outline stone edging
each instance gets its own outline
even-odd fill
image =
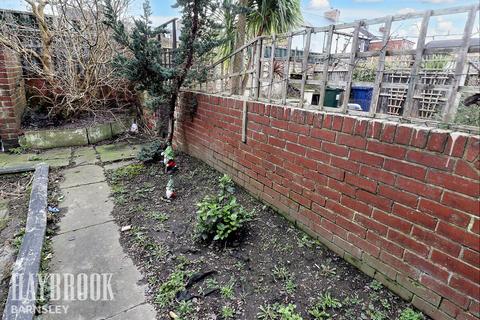
[[[48,178],[49,166],[46,164],[41,164],[36,167],[30,199],[26,227],[26,231],[16,261],[14,265],[10,282],[9,292],[3,315],[3,320],[32,320],[35,313],[37,286],[38,282],[37,276],[39,269],[42,250],[46,229],[46,214],[48,190]],[[21,297],[18,297],[19,293],[23,293]]]

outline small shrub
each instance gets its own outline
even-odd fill
[[[260,310],[257,314],[257,319],[264,320],[303,320],[300,314],[296,312],[296,305],[292,304],[285,305],[277,304],[272,305],[260,306]]]
[[[150,162],[158,160],[162,158],[161,154],[165,148],[165,143],[162,142],[157,140],[147,145],[143,146],[137,156],[137,159],[143,162]]]
[[[423,320],[424,318],[423,314],[419,312],[417,312],[410,308],[405,308],[400,315],[399,320]]]
[[[230,238],[252,218],[252,213],[245,210],[242,206],[238,204],[236,199],[230,192],[233,187],[233,182],[224,176],[220,180],[220,193],[216,196],[207,196],[198,204],[196,232],[198,237],[204,241],[208,241],[212,239],[215,241],[223,241]]]
[[[232,307],[228,306],[223,306],[222,309],[222,318],[225,319],[233,319],[235,314],[235,310]]]

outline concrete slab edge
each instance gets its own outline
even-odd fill
[[[32,320],[35,314],[36,298],[38,281],[37,277],[40,265],[41,256],[46,230],[46,216],[48,189],[48,178],[49,166],[46,164],[41,164],[36,167],[30,197],[25,234],[16,261],[14,265],[10,282],[9,291],[3,315],[3,320]],[[23,294],[19,297],[19,293]]]

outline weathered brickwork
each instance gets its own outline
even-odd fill
[[[300,227],[316,237],[331,249],[364,272],[377,279],[435,319],[479,319],[480,281],[479,159],[480,139],[475,136],[369,119],[304,110],[288,107],[248,102],[247,142],[242,144],[242,100],[198,94],[196,115],[180,116],[177,122],[175,141],[177,147],[203,160],[220,171],[230,174],[236,182],[292,220]]]
[[[6,148],[17,145],[18,136],[20,133],[20,127],[21,119],[26,103],[24,81],[22,75],[22,68],[18,56],[6,48],[0,46],[0,136],[3,144]]]

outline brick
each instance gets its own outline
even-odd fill
[[[310,133],[310,127],[305,125],[302,125],[294,123],[289,123],[288,130],[289,128],[289,131],[297,133],[304,135],[309,135]]]
[[[325,114],[323,117],[323,119],[322,128],[329,129],[333,128],[332,127],[333,117],[333,115],[329,114]]]
[[[413,128],[401,124],[397,126],[394,142],[400,144],[405,145],[409,145],[411,138],[413,130]]]
[[[366,239],[370,242],[381,248],[386,251],[398,257],[402,257],[404,250],[403,248],[396,244],[376,234],[376,232],[368,231],[367,234]]]
[[[480,178],[480,173],[474,166],[467,162],[463,160],[458,160],[456,161],[455,174],[456,174],[463,177],[470,178],[475,180],[479,180]]]
[[[384,158],[373,154],[362,151],[354,150],[350,150],[349,158],[350,160],[366,164],[370,166],[377,167],[382,167],[384,162]]]
[[[362,254],[362,259],[370,266],[383,274],[389,278],[394,280],[395,279],[398,272],[393,268],[389,266],[383,262],[367,254]]]
[[[458,257],[461,250],[461,246],[457,243],[451,241],[428,230],[415,226],[414,225],[412,232],[412,236],[427,245],[432,246],[444,252],[445,252],[454,257]]]
[[[361,258],[362,254],[360,249],[354,246],[340,237],[339,237],[335,235],[333,237],[333,243],[344,250],[344,251],[349,253],[353,256],[359,259]]]
[[[318,139],[304,136],[299,136],[298,139],[298,143],[303,146],[308,146],[306,147],[314,148],[320,150],[322,141]]]
[[[385,159],[384,169],[393,171],[401,174],[405,176],[414,178],[418,180],[424,180],[426,173],[426,168],[410,164],[409,163],[391,159]]]
[[[423,312],[430,317],[434,319],[449,320],[454,320],[454,319],[438,309],[430,303],[421,298],[417,296],[414,296],[412,300],[412,304],[421,311]]]
[[[377,209],[373,210],[372,218],[377,221],[389,227],[403,232],[407,234],[409,233],[412,227],[412,223],[403,220],[396,217],[392,215],[390,215]]]
[[[342,193],[342,198],[344,194],[345,195],[346,195],[354,197],[357,189],[344,182],[335,179],[329,178],[328,181],[328,185],[331,189],[336,190]]]
[[[445,150],[445,154],[452,157],[457,157],[461,158],[463,156],[468,137],[467,135],[456,133],[450,133],[448,136]]]
[[[332,155],[330,164],[335,167],[337,167],[353,173],[358,173],[360,165],[359,164],[352,161],[334,156],[333,157]]]
[[[415,128],[410,145],[419,148],[425,148],[425,147],[427,143],[429,132],[430,129],[416,128]]]
[[[450,239],[463,244],[472,249],[480,252],[480,238],[478,235],[474,234],[468,232],[464,229],[459,228],[444,222],[440,221],[437,227],[437,232],[442,235]]]
[[[336,132],[329,130],[328,130],[325,128],[320,129],[314,128],[312,128],[310,134],[310,136],[314,138],[318,138],[322,140],[327,141],[334,142],[336,138]]]
[[[363,190],[357,190],[356,197],[360,200],[375,207],[384,211],[389,212],[391,211],[392,204],[391,200],[379,195],[377,195],[367,192]]]
[[[331,156],[327,153],[320,151],[311,149],[307,149],[306,153],[306,157],[313,160],[322,162],[327,164],[330,163]]]
[[[480,214],[480,199],[476,199],[467,197],[451,192],[445,191],[442,200],[442,204],[473,214],[479,216]]]
[[[442,193],[442,189],[420,182],[416,180],[407,178],[400,176],[398,176],[396,180],[395,186],[400,189],[422,196],[434,200],[439,201]]]
[[[363,165],[360,168],[360,174],[364,176],[369,178],[374,179],[387,184],[392,185],[395,183],[395,175],[387,171],[380,169]]]
[[[404,159],[405,157],[406,152],[406,148],[402,146],[387,144],[375,141],[368,141],[367,148],[367,150],[371,152],[381,154],[390,157],[398,159]]]
[[[412,208],[416,208],[417,206],[418,200],[418,196],[415,195],[384,184],[380,184],[378,190],[378,194],[379,194],[398,203],[399,203],[403,204]]]
[[[341,131],[343,126],[343,121],[345,116],[341,115],[334,115],[333,118],[332,125],[332,129],[336,131]]]
[[[441,219],[447,222],[452,223],[458,226],[462,227],[466,227],[470,221],[469,216],[459,211],[430,200],[426,199],[421,199],[419,203],[418,209],[423,212],[427,213],[433,216]]]
[[[348,241],[349,241],[357,247],[361,249],[363,251],[374,257],[378,257],[380,253],[380,248],[365,240],[352,233],[351,232],[348,236]]]
[[[365,138],[358,136],[354,136],[347,134],[338,134],[337,137],[337,143],[343,145],[359,149],[365,149],[367,142]]]
[[[444,311],[446,313],[455,318],[460,314],[461,310],[458,306],[449,301],[450,300],[443,299],[443,300],[440,306],[440,310]]]
[[[448,255],[437,250],[433,250],[431,255],[431,259],[435,264],[440,265],[451,271],[464,277],[476,283],[480,282],[480,268],[471,266],[455,258]]]
[[[345,260],[357,268],[365,274],[371,277],[373,277],[375,273],[375,269],[371,268],[368,264],[359,259],[355,257],[354,257],[348,253],[345,253],[343,257]]]
[[[421,211],[416,210],[402,205],[394,202],[392,209],[392,214],[396,216],[402,217],[402,218],[415,224],[418,224],[422,226],[431,230],[435,230],[437,223],[437,219]]]
[[[344,170],[320,163],[317,164],[317,169],[320,173],[335,179],[342,181],[344,180],[345,172]]]
[[[422,151],[412,150],[408,150],[406,155],[406,159],[415,163],[424,165],[431,168],[435,168],[444,170],[451,169],[456,161],[451,161],[451,159],[447,157],[442,157],[437,154],[429,153]]]
[[[326,207],[337,214],[342,216],[352,221],[354,214],[353,210],[350,209],[339,204],[338,202],[330,200],[326,200]],[[348,230],[348,229],[343,226],[344,228]]]
[[[441,186],[448,189],[474,197],[480,196],[480,186],[478,181],[474,181],[469,179],[465,179],[457,176],[442,172],[438,171],[434,171],[430,170],[427,174],[426,178],[427,182],[434,185]]]
[[[358,120],[357,120],[354,131],[354,134],[357,135],[364,137],[366,136],[367,127],[368,127],[369,120],[366,120],[360,119]]]
[[[384,142],[391,143],[393,143],[395,136],[397,125],[396,123],[389,123],[387,122],[383,124],[382,131],[380,136],[380,140]]]
[[[417,296],[425,300],[429,301],[433,306],[438,307],[440,304],[441,296],[432,291],[421,284],[417,281],[404,275],[398,273],[397,278],[397,282],[399,283]]]
[[[463,254],[462,260],[474,266],[480,266],[480,253],[469,249],[467,248],[465,248]]]
[[[411,301],[413,294],[402,286],[392,279],[387,278],[380,273],[376,273],[374,277],[377,280],[383,283],[385,287],[389,289],[406,301]]]
[[[479,157],[480,147],[480,138],[478,137],[469,137],[467,144],[465,153],[464,157],[467,161],[472,162]]]
[[[479,299],[480,285],[467,280],[463,277],[458,276],[454,275],[450,280],[449,284],[450,284],[451,288],[455,289],[459,291],[465,295],[469,296],[477,300]],[[459,305],[463,306],[462,304]]]
[[[423,257],[427,257],[429,250],[428,246],[425,245],[411,238],[411,237],[401,233],[392,229],[389,229],[387,235],[388,239],[414,252]]]
[[[353,134],[356,122],[356,118],[345,116],[343,121],[342,132],[350,134]]]
[[[326,219],[322,219],[321,224],[321,226],[332,232],[334,234],[339,236],[344,239],[346,239],[348,235],[348,231],[342,228],[336,224]],[[334,243],[337,245],[338,247],[338,243]]]
[[[428,275],[425,274],[420,277],[420,283],[431,289],[435,292],[448,299],[461,307],[465,309],[467,308],[469,302],[468,298],[464,295],[451,288],[445,284]]]
[[[388,265],[399,271],[400,274],[407,275],[414,278],[418,277],[419,273],[419,271],[414,268],[400,259],[384,251],[383,250],[380,254],[380,260],[384,262]],[[397,274],[397,280],[398,278],[398,274]]]
[[[311,200],[321,206],[324,206],[326,203],[326,198],[319,194],[315,192],[307,191],[309,190],[304,190],[303,194],[306,198]]]
[[[412,253],[409,251],[405,251],[404,257],[404,261],[408,263],[412,266],[416,268],[425,274],[420,277],[424,278],[426,274],[440,281],[446,286],[449,278],[449,273],[441,268],[437,266],[430,261],[425,259],[424,258]],[[420,282],[428,287],[430,287],[421,281]],[[441,294],[441,293],[434,291],[437,293]]]
[[[430,133],[429,138],[427,144],[427,149],[431,151],[442,152],[444,151],[447,140],[449,136],[449,133],[444,131],[432,130]]]
[[[383,123],[379,121],[372,120],[368,122],[368,125],[366,135],[367,137],[375,139],[379,139],[381,132],[383,124]]]
[[[328,187],[326,187],[322,185],[316,185],[315,187],[315,191],[316,191],[320,194],[325,197],[336,201],[340,201],[341,195],[341,193]]]
[[[341,157],[345,157],[348,156],[348,148],[344,146],[340,146],[336,144],[327,142],[323,142],[322,145],[322,151],[336,155]]]
[[[341,201],[342,205],[343,205],[357,212],[361,213],[366,216],[370,216],[372,212],[372,208],[369,205],[359,201],[358,200],[351,197],[345,195],[345,192],[342,196]],[[331,180],[333,181],[331,182],[335,181],[337,180]]]
[[[376,191],[377,186],[377,182],[373,180],[367,179],[347,172],[345,176],[345,181],[350,184],[364,190],[366,190],[372,193]]]

